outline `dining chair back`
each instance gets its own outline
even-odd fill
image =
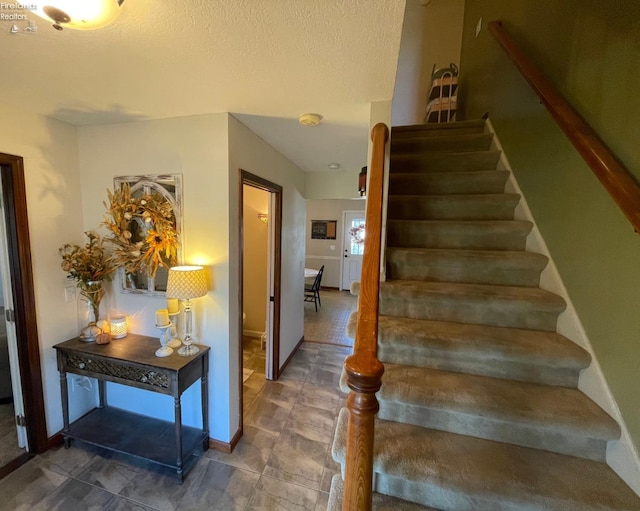
[[[313,284],[309,285],[305,285],[304,296],[304,302],[314,302],[315,308],[316,313],[320,304],[321,307],[320,292],[321,280],[323,275],[324,265],[322,265],[314,279]]]

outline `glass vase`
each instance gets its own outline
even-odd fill
[[[77,306],[79,337],[83,342],[95,342],[98,335],[102,333],[102,329],[98,326],[99,320],[106,319],[106,315],[101,308],[105,291],[103,287],[103,281],[89,281],[87,282],[80,282]]]

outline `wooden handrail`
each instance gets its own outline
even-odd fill
[[[380,388],[384,367],[377,357],[379,293],[381,249],[382,211],[385,145],[389,136],[389,131],[386,125],[379,123],[374,126],[371,135],[373,145],[371,161],[369,168],[369,183],[367,187],[367,202],[365,218],[366,238],[361,275],[357,320],[357,328],[353,354],[346,359],[345,366],[347,381],[350,391],[346,403],[349,414],[345,467],[345,480],[342,511],[370,511],[372,506],[374,422],[379,406],[375,394]]]
[[[557,123],[631,223],[636,232],[640,232],[640,187],[629,171],[613,154],[595,132],[577,112],[561,95],[553,85],[528,57],[523,53],[499,21],[493,21],[489,23],[489,30],[539,97]]]

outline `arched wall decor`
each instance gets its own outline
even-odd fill
[[[160,265],[153,276],[141,271],[133,272],[125,271],[123,267],[118,269],[121,292],[150,295],[165,295],[168,275],[168,267],[180,264],[183,260],[182,239],[182,220],[183,216],[182,205],[182,174],[162,174],[160,175],[124,176],[114,177],[114,191],[120,190],[123,186],[128,185],[132,196],[138,198],[148,195],[158,194],[171,205],[175,222],[173,227],[177,236],[179,246],[175,260],[167,260],[163,257],[164,266]],[[130,220],[131,242],[134,243],[145,238],[154,225],[145,223],[140,217],[135,217]]]

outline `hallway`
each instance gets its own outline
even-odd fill
[[[343,406],[344,400],[337,387],[344,358],[350,352],[350,348],[305,342],[294,356],[278,382],[264,381],[252,402],[246,403],[244,435],[231,455],[211,450],[197,457],[197,463],[187,476],[183,485],[178,485],[172,472],[135,458],[112,453],[75,441],[70,449],[58,448],[36,457],[0,481],[0,491],[5,497],[0,504],[1,511],[98,510],[138,511],[211,510],[237,511],[326,510],[330,479],[339,468],[332,460],[330,451],[337,412]]]

